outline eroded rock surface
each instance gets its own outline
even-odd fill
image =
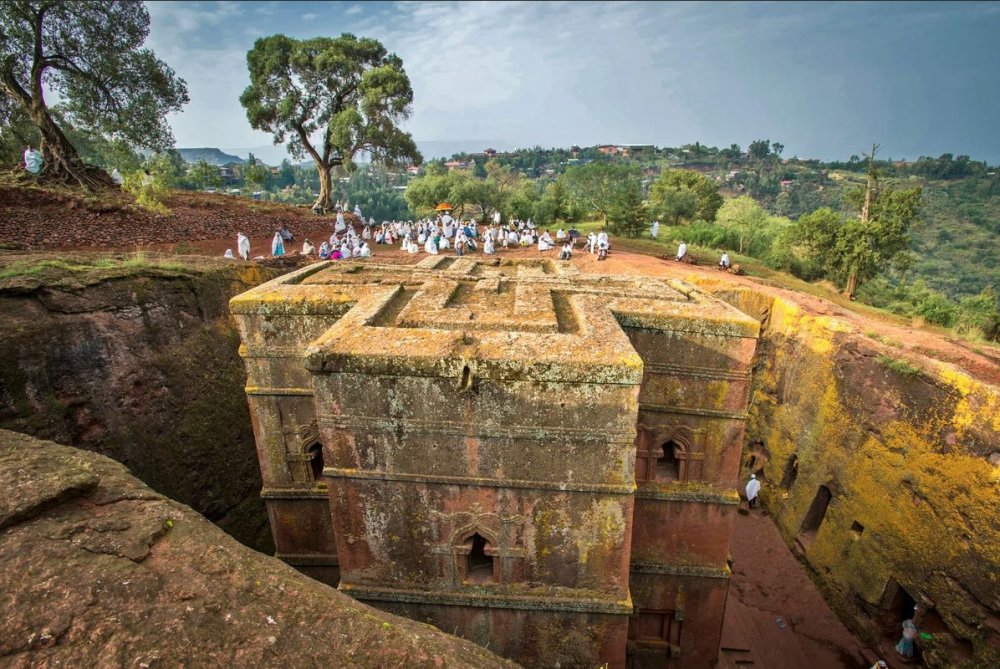
[[[475,644],[442,633],[427,625],[379,612],[237,543],[189,508],[155,493],[109,458],[0,429],[0,583],[0,667],[337,667],[516,667]]]

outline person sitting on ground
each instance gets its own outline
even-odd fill
[[[554,247],[554,243],[551,237],[547,231],[543,231],[543,234],[539,237],[538,242],[538,250],[542,252],[550,250]]]
[[[368,258],[372,257],[372,253],[371,249],[365,240],[361,242],[360,248],[359,257],[364,258]]]
[[[438,244],[434,236],[427,236],[427,239],[425,240],[424,247],[425,252],[429,254],[435,255],[439,253]]]
[[[606,260],[608,253],[609,247],[609,243],[606,235],[601,239],[599,239],[598,244],[598,261]]]
[[[572,256],[572,242],[566,242],[563,246],[559,256],[559,260],[570,260]]]
[[[227,248],[225,252],[224,257],[226,259],[230,259],[234,260],[236,259],[231,248]]]
[[[327,260],[330,258],[331,252],[328,242],[324,241],[321,245],[318,255],[323,260]]]
[[[676,259],[677,261],[681,261],[685,257],[687,253],[687,247],[685,242],[681,241],[678,248]]]
[[[286,224],[282,224],[281,228],[278,231],[282,238],[283,242],[288,243],[292,242],[294,240],[294,236],[288,228]]]
[[[722,269],[727,270],[729,269],[731,264],[729,257],[728,252],[723,252],[722,256],[719,264]]]
[[[301,255],[305,256],[310,255],[315,252],[315,247],[307,237],[304,241],[301,252]]]

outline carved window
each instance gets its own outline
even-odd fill
[[[682,468],[681,464],[685,454],[684,448],[671,440],[661,446],[661,454],[658,458],[656,464],[656,480],[662,482],[678,481],[682,479]]]
[[[478,583],[494,582],[494,557],[490,554],[492,551],[488,541],[477,533],[466,540],[465,545],[468,550],[466,557],[466,567],[465,574],[467,580]]]
[[[318,443],[314,443],[305,451],[309,457],[311,474],[314,481],[318,481],[322,480],[324,465],[323,449],[322,445]]]

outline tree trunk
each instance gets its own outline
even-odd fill
[[[858,273],[856,269],[852,269],[849,274],[844,293],[847,297],[853,300],[855,291],[856,291],[858,283]]]
[[[41,137],[40,149],[44,160],[42,176],[64,183],[75,183],[90,190],[114,187],[114,183],[105,171],[97,167],[84,164],[76,150],[53,120],[44,106],[35,104],[30,111],[31,118],[40,131]]]
[[[320,191],[317,199],[313,206],[314,208],[318,207],[325,211],[332,210],[331,199],[331,194],[332,190],[331,181],[331,167],[316,163],[320,182]]]

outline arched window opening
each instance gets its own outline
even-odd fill
[[[797,477],[799,465],[797,455],[792,455],[787,462],[783,474],[781,483],[781,487],[786,488],[790,488],[794,483]]]
[[[489,547],[489,542],[477,533],[464,542],[469,551],[466,558],[466,576],[468,580],[479,583],[490,582],[494,580],[494,558],[486,552]]]
[[[680,460],[678,456],[681,452],[681,447],[671,440],[662,445],[662,454],[657,460],[656,477],[658,481],[676,481],[680,479]]]
[[[466,390],[470,389],[472,384],[472,373],[470,367],[467,365],[463,367],[461,382],[461,389]]]
[[[312,476],[314,481],[320,481],[322,477],[324,466],[323,449],[321,444],[315,443],[306,450],[309,457]]]

